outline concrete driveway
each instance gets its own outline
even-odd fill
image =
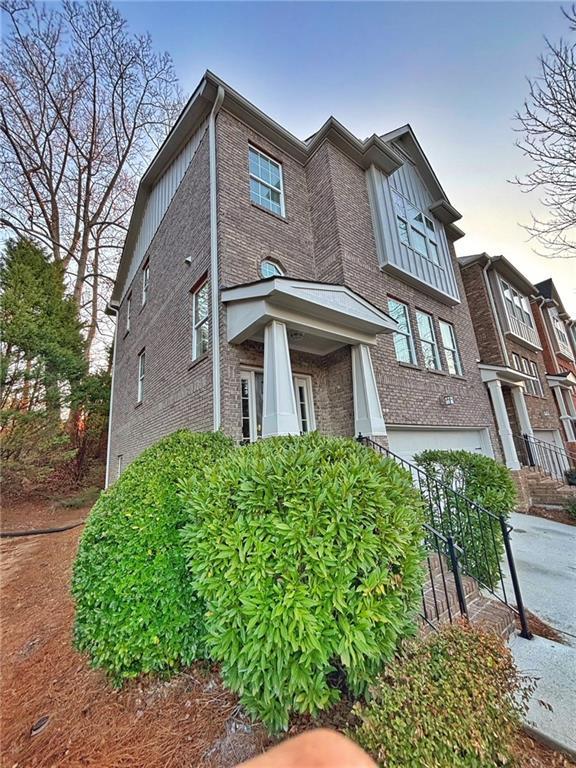
[[[565,634],[565,641],[576,648],[576,528],[537,517],[523,514],[513,513],[510,521],[514,528],[511,537],[514,556],[524,603],[527,608],[553,627]],[[511,585],[506,584],[507,590],[512,594]]]

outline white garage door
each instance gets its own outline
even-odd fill
[[[488,432],[484,429],[407,429],[388,427],[388,435],[390,450],[405,460],[412,461],[414,455],[426,449],[455,450],[465,450],[493,456]]]
[[[542,430],[534,429],[534,437],[538,440],[546,442],[557,446],[558,444],[557,433],[553,430]]]

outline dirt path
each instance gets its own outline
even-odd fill
[[[235,718],[236,703],[233,697],[221,688],[215,675],[201,665],[169,682],[152,681],[143,685],[133,684],[119,692],[111,688],[101,673],[88,668],[86,660],[73,650],[71,644],[73,605],[69,593],[71,567],[81,532],[80,528],[63,533],[2,541],[0,545],[2,672],[1,765],[6,768],[37,766],[98,766],[105,768],[128,766],[229,766],[258,750],[258,738],[249,725]],[[47,714],[49,721],[39,735],[31,736],[32,725]]]

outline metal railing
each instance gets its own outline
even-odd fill
[[[445,539],[447,559],[454,574],[460,569],[464,574],[474,578],[480,587],[517,612],[521,628],[521,636],[528,639],[532,637],[523,603],[510,541],[511,527],[502,515],[496,515],[465,496],[462,492],[442,482],[419,467],[393,453],[386,447],[367,437],[359,435],[358,441],[381,454],[394,460],[411,474],[413,482],[424,500],[427,518],[425,526],[425,542],[429,544],[429,529]],[[505,555],[514,597],[512,602],[508,594],[502,562]],[[457,549],[455,553],[458,567],[454,571],[448,545],[449,540]]]
[[[424,542],[427,554],[425,562],[425,582],[421,589],[421,618],[425,624],[433,629],[437,629],[445,621],[452,623],[459,617],[468,617],[468,612],[459,559],[460,550],[451,537],[447,537],[425,522],[424,527]],[[455,605],[453,600],[454,592],[457,599]]]
[[[525,467],[543,471],[555,479],[564,483],[568,482],[568,475],[576,470],[576,455],[569,451],[554,444],[540,440],[529,434],[514,434],[513,438],[520,463]]]

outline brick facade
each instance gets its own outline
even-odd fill
[[[465,290],[452,246],[451,254],[460,294],[460,303],[451,307],[379,268],[364,171],[329,141],[322,143],[304,166],[222,108],[216,120],[217,157],[219,289],[259,279],[259,264],[264,258],[277,260],[289,277],[344,284],[385,312],[389,295],[407,304],[414,333],[416,308],[432,314],[443,370],[436,373],[426,370],[416,337],[417,366],[398,364],[391,334],[380,335],[372,356],[385,421],[388,425],[488,429],[496,457],[500,451],[490,404],[477,367],[479,353]],[[110,480],[116,477],[118,455],[123,457],[123,466],[160,437],[180,427],[202,430],[212,428],[212,358],[210,353],[191,365],[191,288],[210,265],[208,138],[206,134],[146,254],[151,269],[148,303],[140,310],[141,268],[132,282],[132,329],[124,338],[126,300],[120,305],[112,420]],[[332,435],[354,435],[351,351],[347,346],[323,357],[291,351],[292,372],[311,375],[317,429]],[[221,303],[221,409],[223,430],[238,440],[241,434],[241,400],[240,373],[242,366],[262,368],[263,345],[253,342],[233,346],[226,341],[226,311]],[[250,202],[248,167],[249,142],[282,163],[286,213],[283,219]],[[463,364],[464,376],[448,376],[437,320],[453,323]],[[145,397],[141,405],[136,404],[138,352],[146,347]],[[453,397],[454,405],[444,405],[445,395]]]

